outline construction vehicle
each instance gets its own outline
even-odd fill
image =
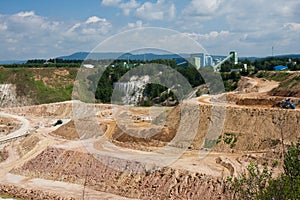
[[[276,105],[279,107],[286,109],[295,109],[296,107],[296,105],[290,100],[292,99],[287,99],[282,102],[277,103]]]

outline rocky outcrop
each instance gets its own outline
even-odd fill
[[[13,185],[4,184],[0,184],[0,194],[3,194],[12,197],[16,198],[29,199],[42,200],[46,199],[57,200],[77,200],[73,197],[63,197],[62,194],[56,194],[42,191],[33,189],[24,188]]]
[[[287,110],[275,108],[274,109],[262,108],[256,108],[229,106],[226,107],[223,124],[214,122],[211,115],[213,107],[209,105],[200,105],[200,111],[199,128],[197,134],[191,148],[197,149],[201,149],[209,131],[214,126],[219,126],[219,131],[220,137],[224,138],[224,134],[235,134],[237,140],[234,147],[232,149],[244,151],[259,150],[263,147],[268,148],[262,144],[264,141],[269,140],[276,141],[281,140],[281,132],[285,142],[296,142],[300,132],[300,112],[296,110]],[[226,143],[221,139],[220,143],[216,145],[219,149],[226,149]]]
[[[31,104],[31,101],[29,97],[17,95],[16,86],[17,85],[11,84],[0,84],[0,107],[13,107],[29,105]]]
[[[166,167],[157,169],[147,170],[145,165],[141,163],[127,161],[120,159],[116,159],[105,157],[99,157],[96,159],[90,154],[73,151],[67,151],[63,149],[59,149],[50,147],[35,158],[27,162],[20,168],[13,170],[13,173],[21,174],[30,177],[36,177],[80,184],[84,184],[85,186],[94,190],[110,193],[132,198],[147,199],[226,199],[228,195],[223,181],[213,177],[198,173]],[[105,162],[113,163],[115,167],[113,168],[103,164]],[[123,166],[126,170],[119,170],[115,168]],[[137,172],[131,169],[145,169]]]
[[[212,142],[215,150],[222,151],[229,151],[233,150],[240,151],[248,151],[269,149],[276,147],[272,144],[276,143],[279,145],[277,141],[281,141],[283,136],[284,143],[296,142],[300,132],[300,114],[299,110],[289,110],[277,108],[247,107],[228,105],[215,105],[201,104],[196,107],[193,105],[186,108],[181,108],[181,104],[168,113],[166,124],[164,128],[169,131],[162,131],[151,138],[147,141],[149,145],[159,144],[155,141],[163,141],[165,145],[172,141],[174,137],[180,133],[180,129],[184,131],[188,134],[193,130],[190,128],[198,128],[193,141],[184,141],[190,143],[190,149],[194,149],[199,150],[205,147],[207,143]],[[119,142],[129,142],[143,145],[146,141],[142,138],[132,138],[123,133],[122,137],[116,138]],[[225,134],[230,135],[234,135],[236,141],[234,143],[225,141]],[[121,136],[117,128],[115,134]],[[181,144],[174,144],[176,146],[180,148]],[[270,141],[269,147],[265,141]]]

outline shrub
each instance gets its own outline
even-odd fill
[[[285,155],[284,162],[284,173],[272,180],[272,171],[269,171],[266,163],[261,171],[256,163],[250,163],[247,169],[247,173],[243,173],[241,177],[232,179],[230,176],[228,179],[228,187],[231,192],[231,199],[268,200],[272,199],[277,200],[282,200],[286,199],[293,200],[300,199],[300,137],[296,145],[292,144],[284,155]],[[273,164],[272,168],[278,164],[278,159]]]

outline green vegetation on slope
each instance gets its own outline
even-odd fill
[[[26,97],[32,100],[34,104],[50,103],[55,102],[70,100],[72,92],[73,87],[73,83],[75,79],[78,69],[76,68],[65,68],[61,69],[53,68],[5,68],[0,70],[0,84],[16,84],[16,89],[17,95],[20,96]]]
[[[255,77],[260,78],[264,78],[268,80],[271,80],[280,82],[286,80],[290,75],[291,77],[291,74],[286,72],[274,72],[266,71],[262,71],[255,74],[254,75]]]
[[[73,83],[76,77],[80,65],[79,61],[68,63],[58,60],[49,62],[49,64],[44,64],[45,60],[31,60],[24,64],[15,65],[5,65],[5,68],[0,68],[0,84],[10,83],[16,85],[17,95],[28,98],[35,104],[48,103],[70,100],[73,87]],[[124,66],[124,62],[116,60],[109,67],[99,67],[96,73],[87,76],[89,88],[86,89],[90,91],[95,91],[95,97],[98,102],[107,103],[111,102],[111,97],[114,90],[114,84],[123,76],[128,72],[140,64],[147,64],[156,63],[168,66],[183,75],[193,88],[205,84],[209,85],[209,93],[215,94],[226,91],[231,91],[237,88],[237,83],[241,77],[240,72],[225,72],[220,74],[213,72],[212,68],[208,67],[202,68],[200,72],[196,70],[193,66],[189,66],[182,68],[176,66],[176,62],[172,60],[137,61],[129,66]],[[140,105],[151,105],[168,100],[172,101],[176,99],[173,93],[166,92],[166,87],[153,84],[148,84],[143,94],[144,98],[140,98]],[[155,72],[151,69],[146,67],[138,69],[143,71],[139,74],[158,76],[159,72]],[[178,80],[167,76],[168,74],[163,76],[166,82],[173,82]],[[210,83],[206,83],[205,80],[220,80]],[[98,80],[100,73],[102,75],[99,81]],[[94,66],[101,66],[99,63]]]
[[[272,178],[272,172],[265,163],[263,170],[255,163],[251,162],[247,168],[247,173],[243,173],[240,178],[229,178],[228,187],[231,192],[231,199],[259,200],[279,199],[286,200],[290,199],[293,200],[300,199],[300,137],[296,145],[292,144],[284,154],[284,173],[280,174],[277,178]]]
[[[278,88],[276,88],[269,92],[269,95],[275,96],[292,97],[300,97],[300,73],[298,72],[294,72],[290,73],[282,71],[261,71],[259,72],[251,75],[251,76],[259,78],[263,78],[269,80],[280,82]]]

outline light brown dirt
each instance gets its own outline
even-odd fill
[[[288,72],[284,72],[284,73],[288,73],[291,75],[281,82],[279,87],[274,88],[268,92],[269,95],[274,96],[289,97],[293,97],[299,99],[300,97],[300,84],[299,79],[300,81],[300,75],[299,71],[293,71]]]
[[[54,131],[50,133],[50,135],[55,136],[59,136],[63,138],[68,140],[72,140],[79,139],[79,135],[76,130],[76,128],[74,122],[75,121],[71,121],[66,124],[64,124]]]
[[[239,93],[243,92],[241,93],[266,93],[279,86],[279,83],[275,81],[271,81],[264,79],[255,78],[245,77],[241,77],[241,79],[238,84],[238,88],[235,90],[238,91]]]
[[[41,139],[37,136],[35,135],[31,135],[25,138],[20,140],[20,144],[18,146],[18,152],[20,156],[22,156],[26,154],[34,148],[40,140]]]
[[[2,162],[6,160],[9,156],[9,154],[7,148],[8,147],[2,147],[4,148],[0,149],[0,162]]]
[[[71,151],[65,151],[62,149],[49,148],[33,159],[26,163],[20,168],[13,170],[13,173],[21,174],[26,176],[43,178],[70,182],[79,184],[84,182],[86,186],[96,190],[133,198],[146,199],[197,199],[201,198],[208,199],[225,199],[228,191],[225,190],[223,181],[210,176],[198,173],[192,173],[186,170],[175,169],[168,167],[153,171],[143,171],[139,173],[135,173],[130,171],[118,171],[108,167],[88,154]],[[117,166],[126,164],[134,168],[144,167],[142,163],[131,163],[125,160],[102,157],[102,159],[112,159]]]
[[[188,101],[172,109],[168,108],[166,112],[166,121],[161,124],[161,112],[154,113],[151,121],[139,121],[138,119],[151,115],[150,108],[126,108],[118,106],[115,113],[110,105],[88,105],[95,108],[95,119],[104,134],[94,135],[94,138],[79,139],[73,116],[73,102],[58,103],[45,105],[1,109],[5,112],[24,116],[29,120],[32,134],[30,137],[13,141],[6,148],[8,156],[6,160],[0,163],[0,177],[0,191],[9,194],[13,191],[21,195],[25,194],[32,198],[78,198],[78,191],[106,192],[98,195],[104,198],[108,193],[118,195],[111,198],[124,197],[142,199],[228,199],[228,192],[225,187],[225,180],[227,176],[238,176],[252,160],[260,164],[267,161],[271,165],[279,156],[282,146],[296,141],[300,132],[300,110],[287,110],[271,107],[272,98],[267,95],[268,91],[275,87],[278,83],[255,79],[245,79],[236,92],[218,96],[205,96]],[[178,142],[171,144],[174,152],[189,144],[185,153],[169,165],[155,169],[145,161],[136,161],[132,158],[148,155],[171,143],[178,133],[184,133]],[[68,196],[62,194],[54,185],[50,184],[49,180],[58,181],[62,188],[68,188]],[[104,153],[97,160],[88,149],[87,144]],[[59,119],[70,119],[69,123],[54,128],[53,123]],[[211,149],[203,145],[209,140],[218,140],[217,144]],[[93,129],[88,122],[89,118],[83,118],[83,129]],[[228,143],[224,141],[228,135],[235,135],[237,141]],[[195,138],[191,141],[185,138],[192,130],[196,130]],[[157,133],[147,138],[140,138],[146,135],[148,129]],[[220,112],[213,113],[214,109],[218,111],[224,110],[225,117],[223,122]],[[124,169],[143,169],[138,173],[131,170],[118,171]],[[207,137],[208,129],[213,133],[213,138]],[[108,167],[105,162],[113,163],[115,168]],[[169,159],[169,155],[161,153],[162,158]],[[27,180],[32,184],[21,187]],[[24,175],[22,179],[16,179],[16,175]],[[126,131],[135,131],[135,135],[130,134]],[[221,126],[219,133],[216,127]],[[278,173],[281,166],[277,166]]]
[[[21,123],[17,119],[2,117],[0,117],[0,135],[7,135],[11,133],[12,132],[13,132],[21,127]]]

